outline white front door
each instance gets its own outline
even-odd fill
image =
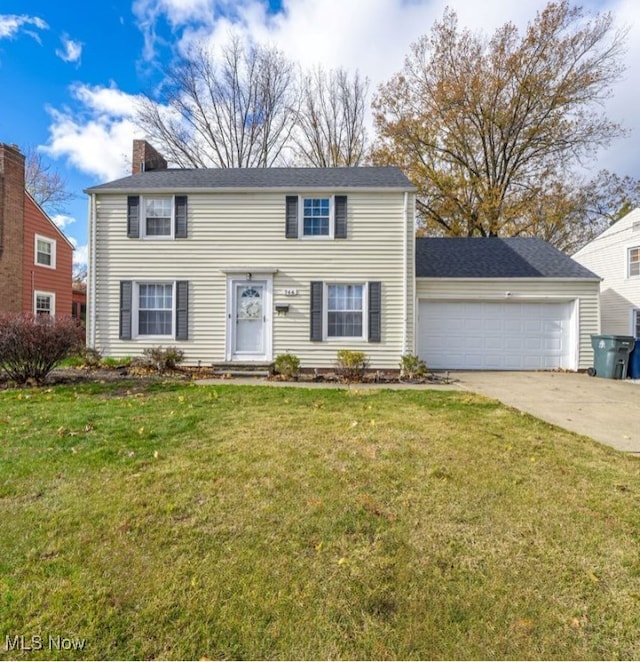
[[[270,344],[270,282],[266,280],[231,279],[229,290],[229,323],[230,359],[238,361],[263,361],[270,360],[271,349]]]

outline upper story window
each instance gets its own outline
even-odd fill
[[[35,264],[51,268],[55,268],[56,264],[56,241],[39,235],[35,235]]]
[[[143,235],[149,237],[171,237],[173,224],[172,220],[173,216],[172,210],[173,206],[173,199],[169,197],[162,198],[144,198],[144,212]]]
[[[176,239],[188,237],[188,211],[187,206],[188,200],[187,196],[151,196],[147,197],[135,196],[127,196],[127,237],[132,238]]]
[[[348,219],[346,195],[331,195],[314,197],[298,195],[290,195],[285,197],[285,237],[289,239],[306,238],[344,239],[348,238],[347,225]]]
[[[331,202],[329,198],[304,198],[303,203],[303,216],[302,220],[303,236],[331,236]]]
[[[629,277],[640,276],[640,247],[635,247],[628,250],[628,273]]]

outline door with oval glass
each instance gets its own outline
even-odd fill
[[[267,342],[267,317],[268,309],[267,282],[256,280],[234,280],[232,284],[232,311],[231,315],[232,327],[232,358],[255,360],[266,359],[268,351]]]

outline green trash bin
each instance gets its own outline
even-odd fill
[[[633,351],[635,343],[635,338],[631,336],[603,335],[592,335],[591,340],[594,353],[594,366],[587,371],[592,376],[613,379],[625,379],[627,375],[629,360],[629,355]]]

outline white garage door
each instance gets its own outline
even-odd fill
[[[561,368],[574,369],[572,356],[571,323],[572,303],[462,302],[443,302],[421,301],[419,305],[418,344],[418,355],[433,369],[531,370]]]

